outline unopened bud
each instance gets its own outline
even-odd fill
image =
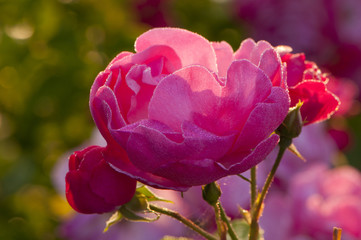
[[[216,182],[213,182],[202,187],[202,196],[204,200],[208,203],[213,206],[218,202],[218,200],[221,195],[221,190],[219,186]]]
[[[300,110],[302,104],[300,101],[295,107],[291,108],[283,122],[277,129],[276,131],[281,137],[285,137],[287,138],[292,139],[299,136],[301,132],[303,124],[301,115]]]
[[[127,208],[135,212],[137,212],[147,210],[149,209],[149,204],[146,198],[143,194],[137,193],[136,193],[131,200],[127,203],[125,205]]]

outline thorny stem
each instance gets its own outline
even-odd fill
[[[226,223],[228,230],[228,232],[232,240],[239,240],[239,239],[236,234],[230,222],[228,217],[225,212],[222,206],[219,201],[219,206],[221,217],[223,221],[224,222]]]
[[[279,144],[279,151],[276,159],[271,171],[268,176],[263,187],[262,191],[260,195],[257,199],[251,210],[251,222],[250,229],[249,240],[257,240],[258,238],[259,230],[259,226],[258,222],[263,204],[266,195],[270,187],[275,175],[277,169],[284,154],[284,153],[288,147],[292,144],[292,139],[285,137],[281,136]]]
[[[217,203],[212,206],[214,209],[216,221],[218,233],[221,240],[226,240],[227,227],[224,224],[223,220],[221,216],[220,204],[218,200]]]
[[[151,210],[171,217],[178,220],[179,221],[193,230],[201,235],[205,238],[209,240],[217,240],[217,238],[211,234],[200,227],[199,226],[189,219],[188,219],[177,212],[170,210],[166,208],[157,207],[157,206],[150,204],[149,206]]]
[[[251,168],[251,208],[255,204],[258,192],[257,189],[256,172],[256,166]]]

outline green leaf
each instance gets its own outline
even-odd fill
[[[117,210],[106,222],[106,226],[103,232],[104,232],[108,231],[109,227],[121,221],[123,217],[119,210]]]
[[[136,192],[140,194],[143,194],[145,196],[148,201],[161,201],[166,202],[173,203],[172,201],[161,198],[157,196],[152,192],[144,185],[141,187],[137,188]]]
[[[243,219],[238,219],[231,222],[231,223],[236,233],[240,240],[247,240],[250,238],[248,237],[249,231],[249,224]],[[258,240],[264,240],[263,234],[263,230],[261,229],[260,228],[259,236]],[[227,239],[231,239],[229,235],[227,235]]]
[[[119,210],[123,217],[128,220],[131,221],[138,221],[147,222],[151,222],[155,221],[159,219],[160,215],[153,211],[149,210],[141,212],[140,214],[135,212],[130,209],[125,205],[122,205]],[[152,218],[151,217],[147,217],[148,213],[156,216]]]

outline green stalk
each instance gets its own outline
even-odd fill
[[[268,176],[263,187],[262,191],[260,195],[257,199],[254,205],[251,210],[251,222],[250,229],[249,240],[257,240],[258,238],[259,230],[259,226],[258,222],[265,197],[270,187],[273,180],[278,167],[283,156],[286,150],[292,143],[292,139],[285,137],[281,136],[279,144],[279,151],[276,159],[271,171]]]
[[[233,227],[230,222],[228,217],[225,212],[224,209],[220,203],[219,201],[219,206],[221,217],[223,221],[224,222],[226,223],[228,230],[228,232],[232,240],[239,240],[239,239],[236,234],[233,228]]]
[[[217,238],[200,227],[192,221],[189,219],[188,219],[177,212],[164,208],[158,207],[154,205],[150,204],[149,207],[150,209],[154,211],[171,217],[178,220],[179,221],[196,232],[198,233],[205,238],[209,240],[217,240]]]
[[[226,240],[227,230],[226,226],[225,226],[223,221],[221,217],[221,213],[219,201],[217,203],[212,206],[214,208],[215,216],[217,227],[218,233],[221,240]]]
[[[258,192],[257,189],[256,172],[256,166],[251,168],[251,208],[253,207],[256,201],[257,196]]]

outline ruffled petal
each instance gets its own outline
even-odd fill
[[[90,109],[94,120],[99,130],[107,142],[112,141],[112,138],[109,129],[117,129],[121,127],[127,125],[123,118],[120,111],[116,97],[113,91],[107,86],[102,86],[97,92],[95,96],[91,100],[90,105]]]
[[[217,163],[217,162],[211,159],[200,159],[202,160],[187,159],[168,164],[163,166],[156,171],[156,174],[172,180],[176,182],[183,183],[193,186],[207,184],[227,175],[226,171],[221,168]]]
[[[130,108],[127,115],[127,119],[129,123],[137,122],[137,121],[148,118],[148,105],[151,98],[157,82],[153,77],[151,73],[151,69],[145,65],[136,65],[131,68],[126,77],[126,81],[129,88],[132,89],[134,96],[133,94],[130,100],[131,102]]]
[[[217,59],[218,72],[218,76],[222,77],[226,76],[227,71],[230,65],[233,60],[233,50],[231,46],[226,42],[224,41],[220,42],[212,42],[212,46],[215,51],[215,52]]]
[[[145,49],[136,53],[125,57],[111,64],[109,68],[110,70],[119,69],[123,72],[127,73],[133,65],[138,64],[145,64],[147,65],[152,63],[156,60],[160,58],[164,58],[164,65],[162,73],[168,74],[182,67],[182,63],[180,58],[175,50],[169,46],[165,45],[161,45],[157,45],[149,46],[149,48]],[[154,76],[155,74],[153,71],[152,73]]]
[[[274,87],[275,86],[279,86],[286,89],[287,87],[287,80],[283,73],[284,69],[279,56],[275,49],[269,49],[264,52],[261,57],[259,65],[259,68],[265,72],[265,73],[270,79]]]
[[[193,116],[196,114],[201,115],[207,118],[214,118],[215,111],[217,111],[216,107],[219,103],[222,90],[220,83],[214,78],[214,75],[205,68],[200,66],[190,66],[177,71],[163,79],[158,85],[155,90],[149,106],[149,119],[156,120],[162,122],[178,132],[181,132],[181,126],[184,121],[188,121],[193,122]]]
[[[260,42],[259,40],[251,53],[250,59],[249,59],[253,64],[258,65],[259,65],[260,60],[262,55],[265,51],[269,49],[273,49],[272,45],[266,41],[261,40]]]
[[[235,151],[252,149],[257,146],[258,143],[269,136],[283,121],[287,114],[289,109],[289,98],[287,92],[283,89],[279,87],[273,87],[271,93],[266,100],[258,104],[253,110],[246,122],[243,129],[238,138],[234,146]]]
[[[304,72],[306,68],[305,61],[305,56],[303,53],[299,54],[291,54],[289,53],[282,56],[282,62],[286,63],[287,65],[287,83],[289,87],[292,87],[303,81]]]
[[[173,141],[160,131],[154,128],[148,123],[148,126],[140,125],[134,129],[129,138],[127,146],[128,157],[135,166],[142,170],[154,173],[160,166],[167,165],[185,159],[194,159],[195,162],[199,159],[203,160],[204,158],[216,159],[220,158],[228,152],[232,146],[235,139],[236,133],[229,136],[218,136],[204,130],[189,122],[185,122],[182,126],[184,141],[179,143]]]
[[[272,85],[268,77],[260,69],[250,62],[246,60],[242,60],[240,61],[234,61],[228,69],[226,86],[224,89],[222,96],[222,107],[223,115],[228,117],[223,121],[227,120],[229,129],[242,130],[244,125],[250,114],[257,104],[264,101],[271,92]],[[262,125],[258,125],[260,129]]]
[[[165,189],[170,189],[178,191],[186,191],[190,186],[183,183],[177,183],[169,179],[164,178],[153,174],[152,173],[143,171],[134,166],[129,160],[125,151],[117,145],[108,145],[105,152],[103,154],[105,159],[110,165],[113,169],[130,177],[145,184],[156,188]]]
[[[173,28],[157,28],[148,31],[144,33],[138,37],[135,43],[135,49],[137,52],[141,52],[152,46],[159,45],[164,45],[172,48],[180,59],[183,67],[190,65],[198,64],[206,67],[212,71],[217,72],[217,65],[215,53],[209,41],[203,37],[197,34],[183,29]]]
[[[243,40],[239,48],[234,54],[234,59],[237,60],[245,59],[249,59],[251,58],[251,54],[256,45],[255,41],[252,39],[250,38]]]
[[[249,155],[245,156],[242,152],[233,154],[228,156],[223,160],[229,164],[223,167],[228,170],[227,175],[238,174],[248,170],[263,161],[271,151],[278,145],[279,135],[273,134],[268,138],[259,143],[256,147]]]

